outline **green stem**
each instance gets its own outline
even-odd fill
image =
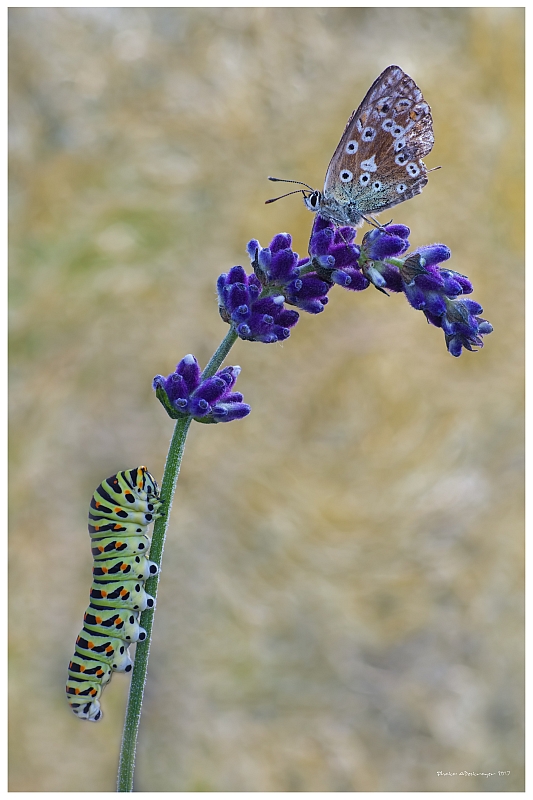
[[[212,376],[219,368],[225,359],[234,343],[237,341],[238,336],[232,324],[227,334],[217,349],[208,363],[202,374],[202,380]]]
[[[135,659],[125,720],[119,764],[117,792],[133,792],[133,779],[136,748],[147,669],[154,614],[154,609],[147,609],[142,613],[140,622],[147,632],[147,638],[142,642],[137,643]],[[160,566],[171,507],[184,449],[186,437],[192,417],[177,420],[168,453],[161,489],[161,496],[163,500],[162,515],[155,522],[149,558]],[[146,591],[156,598],[160,573],[146,580]]]
[[[140,623],[146,629],[147,635],[145,641],[137,643],[134,665],[125,719],[118,771],[117,792],[132,792],[136,749],[146,677],[155,609],[146,609],[141,616]],[[162,506],[160,510],[161,516],[155,521],[149,558],[160,567],[172,504],[177,482],[187,434],[193,417],[177,420],[168,453],[161,485]],[[202,379],[212,376],[221,365],[238,337],[232,325],[202,374]],[[156,599],[160,572],[146,581],[146,591]]]

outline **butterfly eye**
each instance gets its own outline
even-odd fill
[[[397,185],[396,189],[399,194],[401,194],[405,192],[407,188],[407,185],[403,183],[401,183]]]
[[[350,140],[347,144],[345,149],[346,153],[351,154],[353,154],[357,152],[358,148],[358,142],[355,140]]]
[[[367,171],[360,176],[359,181],[362,186],[366,186],[368,183],[370,179],[370,175]]]
[[[340,180],[345,183],[350,182],[353,178],[353,173],[348,170],[342,170],[340,174]]]
[[[315,191],[308,195],[304,195],[304,201],[306,206],[312,211],[314,211],[318,209],[320,205],[320,192]]]
[[[367,142],[371,141],[375,138],[376,134],[376,130],[373,128],[369,126],[364,129],[362,136],[363,140],[367,141]]]
[[[411,162],[406,166],[406,170],[411,177],[416,177],[419,175],[420,171],[419,167],[413,162]]]
[[[403,166],[408,160],[408,156],[404,153],[400,153],[395,159],[395,163],[401,166]]]
[[[378,181],[375,181],[372,185],[372,189],[375,191],[379,191],[382,187],[382,183]]]

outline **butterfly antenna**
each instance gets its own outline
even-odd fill
[[[278,200],[286,197],[293,194],[298,193],[304,193],[305,195],[305,190],[299,189],[301,190],[295,190],[290,192],[274,198],[269,199],[264,203],[267,204],[272,203]]]
[[[435,167],[429,170],[427,170],[427,173],[434,171],[435,171],[442,168],[442,166],[438,166],[436,167]]]
[[[268,176],[268,180],[275,182],[287,182],[297,184],[304,186],[312,192],[315,190],[307,184],[303,182],[294,180],[286,179],[282,179],[274,177]]]

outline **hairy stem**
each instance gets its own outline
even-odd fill
[[[221,343],[207,365],[202,374],[202,379],[204,380],[215,374],[225,359],[234,343],[237,341],[238,336],[232,324],[226,336]]]
[[[155,609],[146,609],[141,616],[140,622],[147,632],[146,640],[136,644],[136,652],[126,713],[120,754],[117,787],[118,792],[133,792],[133,782],[135,759],[143,696],[144,692]],[[160,567],[162,559],[169,519],[186,440],[192,417],[177,420],[168,453],[161,485],[161,494],[162,506],[160,510],[161,516],[155,521],[149,558]],[[203,379],[212,376],[221,365],[238,337],[232,325],[202,374]],[[146,581],[146,591],[156,599],[160,572]]]

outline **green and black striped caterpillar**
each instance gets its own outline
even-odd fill
[[[90,603],[85,613],[83,627],[76,641],[74,656],[69,664],[66,688],[67,698],[74,713],[81,719],[97,722],[102,718],[99,699],[114,670],[130,672],[133,664],[128,651],[130,643],[146,639],[146,632],[138,623],[139,612],[154,607],[154,599],[144,591],[145,580],[159,571],[157,565],[148,559],[151,541],[146,534],[148,526],[159,516],[158,511],[161,505],[157,483],[144,466],[133,469],[124,471],[105,479],[95,491],[90,503],[88,527],[94,561]]]

